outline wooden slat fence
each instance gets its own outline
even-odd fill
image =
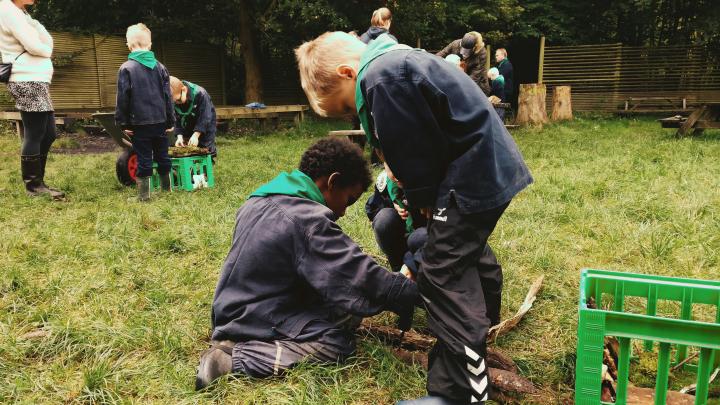
[[[110,109],[114,107],[116,95],[117,72],[120,65],[127,60],[128,51],[124,37],[118,36],[82,35],[53,32],[55,70],[51,90],[54,107],[59,110],[87,110]],[[152,46],[156,56],[168,69],[171,75],[196,83],[206,88],[217,105],[225,104],[226,90],[223,63],[223,51],[219,48],[202,44],[158,42]],[[4,86],[0,86],[0,110],[14,110],[14,104]]]
[[[552,94],[552,87],[563,85],[572,85],[572,101],[574,110],[608,112],[622,109],[625,101],[634,98],[662,97],[679,99],[686,98],[691,105],[707,101],[720,101],[720,66],[718,55],[712,55],[706,46],[675,46],[649,47],[627,46],[620,44],[601,45],[563,46],[548,46],[544,48],[544,55],[539,74],[541,80],[547,87],[547,94]],[[552,100],[547,99],[549,108]]]

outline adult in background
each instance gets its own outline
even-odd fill
[[[397,39],[391,34],[389,32],[392,21],[392,12],[387,8],[383,7],[374,11],[371,18],[371,27],[359,37],[361,41],[366,44],[372,40],[376,39],[380,34],[388,33],[397,43]]]
[[[29,15],[26,8],[34,3],[34,0],[0,0],[0,52],[5,63],[13,63],[12,72],[7,87],[16,104],[16,108],[20,111],[24,129],[24,137],[21,149],[21,172],[27,193],[31,196],[48,195],[55,199],[63,199],[64,193],[49,187],[44,183],[45,169],[49,150],[56,137],[55,118],[50,93],[50,84],[53,74],[53,67],[51,57],[53,50],[53,39],[43,25]]]
[[[504,98],[505,102],[512,102],[514,93],[513,72],[513,66],[507,55],[507,52],[505,48],[498,48],[495,53],[495,56],[499,73],[504,79]]]
[[[465,34],[462,39],[456,40],[447,45],[444,49],[437,53],[438,56],[444,58],[450,54],[457,54],[461,56],[466,65],[466,72],[471,78],[482,90],[486,96],[490,96],[491,89],[487,79],[486,67],[487,59],[487,55],[482,37],[478,32],[473,31]]]

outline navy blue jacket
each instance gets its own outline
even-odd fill
[[[420,50],[395,50],[378,57],[366,68],[366,72],[360,83],[360,88],[372,118],[371,131],[375,131],[389,167],[402,183],[410,206],[447,208],[452,195],[462,214],[480,212],[497,207],[509,201],[520,191],[532,183],[532,178],[515,143],[481,89],[463,72],[443,59]]]
[[[210,96],[204,88],[196,85],[197,93],[194,98],[194,102],[191,114],[186,119],[185,126],[181,125],[181,116],[175,113],[175,134],[184,136],[185,142],[195,131],[203,133],[199,140],[199,147],[207,148],[211,154],[215,155],[217,152],[215,143],[217,127],[216,116],[216,112]],[[187,111],[190,98],[185,102],[187,103],[177,106],[183,111]]]
[[[502,63],[497,66],[500,74],[504,76],[505,82],[505,90],[504,88],[505,97],[509,99],[514,92],[513,77],[513,66],[509,59],[505,59],[506,62]]]
[[[397,38],[391,34],[386,29],[379,27],[371,26],[366,32],[361,35],[359,39],[366,44],[375,39],[382,34],[386,33],[397,42]]]
[[[174,127],[174,111],[169,82],[169,75],[167,70],[159,61],[153,70],[133,60],[129,60],[122,64],[118,72],[117,94],[115,116],[116,123],[123,128],[139,125],[147,125],[164,123],[168,129]]]
[[[212,307],[213,339],[238,341],[279,339],[286,338],[301,340],[333,327],[333,320],[338,311],[365,317],[374,315],[384,310],[402,312],[412,307],[419,297],[415,283],[396,273],[391,273],[378,265],[347,236],[336,223],[333,212],[323,205],[307,199],[281,195],[251,198],[238,210],[232,245],[221,272]]]

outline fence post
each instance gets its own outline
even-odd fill
[[[490,64],[491,56],[491,47],[490,45],[486,45],[486,57],[485,68],[486,72],[490,69],[491,63]]]
[[[540,46],[539,61],[538,80],[538,84],[542,84],[543,82],[543,70],[544,60],[545,42],[545,38],[543,35],[540,39]]]

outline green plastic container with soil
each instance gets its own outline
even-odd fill
[[[111,136],[116,143],[124,149],[116,160],[116,174],[119,182],[127,186],[134,186],[136,178],[135,173],[138,165],[137,156],[132,146],[131,139],[115,123],[114,113],[98,113],[91,116],[99,122]],[[184,147],[169,147],[169,154],[171,158],[181,158],[197,156],[207,156],[209,151],[205,148],[186,146]]]
[[[717,404],[717,398],[709,398],[711,393],[718,394],[717,383],[711,383],[719,373],[720,351],[720,281],[700,280],[586,269],[581,274],[580,289],[575,393],[575,403],[581,405],[614,404]]]

